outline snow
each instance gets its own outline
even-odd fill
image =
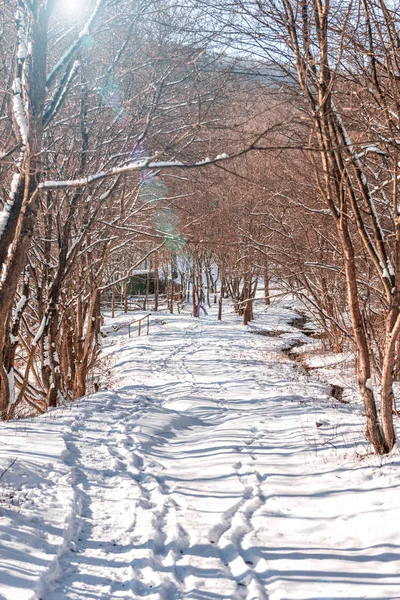
[[[11,210],[14,203],[15,195],[17,191],[20,178],[20,174],[14,174],[11,184],[11,188],[9,196],[6,203],[5,203],[2,211],[0,211],[0,239],[4,232],[7,225]]]
[[[315,340],[310,344],[299,346],[292,351],[295,358],[310,375],[314,380],[318,380],[331,386],[338,386],[342,391],[342,401],[345,403],[350,403],[354,406],[358,405],[361,412],[363,405],[359,387],[355,379],[356,359],[354,352],[347,352],[337,353],[329,352],[324,348],[322,340]]]
[[[15,373],[13,368],[11,368],[11,369],[7,375],[9,384],[10,396],[10,403],[11,405],[15,403],[16,399],[15,386]]]
[[[38,343],[43,334],[46,325],[47,319],[47,315],[43,316],[40,326],[32,342],[32,346],[36,346]]]
[[[65,99],[71,83],[78,71],[80,67],[80,63],[77,59],[73,64],[71,69],[66,79],[62,88],[60,87],[54,95],[47,108],[44,118],[47,123],[50,120],[54,114],[56,114],[59,109],[63,103]]]
[[[6,228],[10,213],[13,204],[8,201],[7,201],[3,209],[0,213],[0,237],[2,236]]]
[[[39,189],[64,189],[76,187],[83,187],[109,177],[120,175],[136,171],[149,169],[155,170],[173,168],[189,168],[207,165],[219,161],[229,158],[228,154],[221,154],[214,159],[206,158],[193,164],[187,164],[177,160],[173,161],[156,161],[148,157],[142,160],[134,161],[122,166],[113,168],[106,171],[102,171],[76,180],[51,180],[43,182],[38,185]]]
[[[88,185],[105,178],[135,171],[146,169],[158,169],[174,167],[183,167],[184,165],[179,161],[166,161],[154,162],[147,158],[146,160],[136,161],[130,163],[122,167],[116,167],[106,171],[102,171],[77,180],[47,181],[39,184],[39,189],[63,189],[71,187],[80,187]]]
[[[15,117],[19,130],[23,144],[25,145],[27,144],[28,130],[25,114],[22,102],[22,98],[20,93],[16,93],[13,98],[13,109]]]
[[[26,58],[28,51],[28,45],[26,33],[25,28],[24,18],[24,14],[22,10],[18,8],[15,15],[18,33],[18,37],[19,41],[18,46],[17,57],[20,62],[23,62]]]
[[[28,299],[27,299],[26,295],[21,295],[21,297],[15,308],[15,310],[13,314],[13,320],[15,323],[15,321],[23,310],[26,304]]]
[[[17,192],[18,187],[20,179],[20,177],[19,173],[17,173],[13,175],[13,176],[11,184],[10,198],[13,199],[14,199],[15,195]]]
[[[374,392],[374,390],[371,378],[368,378],[366,382],[366,388],[371,391]]]
[[[388,259],[387,264],[387,268],[390,275],[393,279],[395,276],[395,271],[393,266]]]
[[[47,79],[47,85],[50,86],[59,72],[70,63],[69,62],[77,52],[81,44],[82,40],[90,34],[93,25],[105,0],[97,0],[92,13],[88,20],[83,27],[75,41],[61,57],[52,70]]]
[[[127,327],[112,333],[112,327],[130,320],[126,314],[106,322],[103,356],[112,366],[111,386],[75,404],[70,404],[32,420],[1,423],[0,471],[10,467],[1,480],[3,492],[0,507],[0,597],[4,600],[60,600],[132,598],[163,599],[332,600],[356,598],[399,599],[400,524],[398,450],[384,459],[370,455],[363,438],[364,422],[359,405],[343,405],[328,396],[328,386],[306,375],[286,351],[307,338],[295,325],[298,306],[287,298],[265,309],[257,305],[256,321],[248,328],[225,306],[224,321],[217,322],[214,306],[207,317],[195,319],[187,315],[156,314],[151,317],[150,336],[128,337]]]
[[[384,150],[374,145],[373,145],[366,147],[365,152],[366,154],[371,153],[379,154],[380,155],[387,156],[387,152]]]

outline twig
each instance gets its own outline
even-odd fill
[[[15,460],[12,460],[8,467],[4,470],[3,471],[0,475],[0,481],[6,473],[11,469],[16,462],[17,460],[17,458],[13,459]]]

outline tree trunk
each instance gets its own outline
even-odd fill
[[[150,284],[150,266],[147,271],[146,283],[145,296],[143,304],[143,310],[145,311],[147,308],[149,294]]]
[[[359,296],[357,286],[357,280],[353,246],[350,237],[347,227],[346,218],[343,211],[340,221],[339,228],[344,254],[346,279],[350,313],[357,349],[357,367],[359,384],[365,407],[367,423],[366,435],[373,446],[377,454],[383,454],[388,451],[379,422],[376,404],[371,383],[371,359],[359,304]]]
[[[123,284],[123,294],[124,308],[124,312],[125,314],[128,313],[128,280],[125,280]]]
[[[269,306],[271,302],[270,297],[270,289],[269,270],[268,263],[265,263],[264,270],[264,289],[265,305]]]
[[[252,302],[251,301],[247,301],[244,307],[243,318],[243,325],[247,325],[251,320],[251,306]]]
[[[221,321],[222,321],[222,310],[223,306],[224,290],[224,284],[223,280],[221,280],[220,299],[219,297],[218,306],[218,320]]]
[[[113,286],[112,289],[112,301],[111,299],[112,307],[111,305],[112,319],[116,318],[115,317],[115,286]]]

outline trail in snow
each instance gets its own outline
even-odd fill
[[[34,569],[24,576],[18,569],[30,544],[13,533],[10,563],[1,565],[0,598],[56,600],[138,598],[174,600],[185,599],[303,600],[368,598],[385,600],[400,598],[400,565],[397,454],[382,464],[375,458],[357,459],[357,452],[365,452],[365,445],[355,446],[355,440],[362,440],[362,419],[353,408],[337,404],[329,395],[327,387],[311,381],[281,352],[293,338],[303,338],[289,323],[297,314],[283,301],[259,318],[256,327],[276,331],[277,337],[254,336],[232,316],[220,324],[213,317],[197,320],[182,316],[169,316],[166,325],[154,325],[151,337],[129,339],[122,333],[112,336],[106,351],[114,358],[115,389],[99,392],[69,412],[57,411],[44,424],[56,440],[62,438],[65,449],[52,463],[53,481],[65,496],[43,490],[48,522],[59,522],[60,504],[67,513],[63,531],[43,525],[43,543],[49,543],[47,562],[41,554],[36,567],[40,576],[34,596]]]

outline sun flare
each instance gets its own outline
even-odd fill
[[[71,14],[77,14],[80,10],[82,6],[82,4],[81,0],[62,0],[62,5],[64,12]]]

